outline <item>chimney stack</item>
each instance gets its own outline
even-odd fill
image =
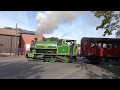
[[[34,38],[35,44],[37,42],[38,38]]]

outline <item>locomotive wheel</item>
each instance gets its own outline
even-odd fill
[[[56,60],[56,58],[50,58],[49,62],[54,63]]]
[[[68,63],[69,59],[65,57],[62,61],[64,63]]]
[[[38,62],[44,62],[44,60],[43,59],[39,59]]]
[[[48,62],[50,60],[47,58],[45,58],[45,62]]]

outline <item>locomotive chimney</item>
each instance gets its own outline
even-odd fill
[[[37,42],[38,38],[34,38],[35,44]]]

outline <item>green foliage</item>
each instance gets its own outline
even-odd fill
[[[12,29],[13,31],[13,28],[11,27],[4,27],[4,29]]]
[[[62,44],[62,40],[64,39],[60,39],[56,37],[47,38],[43,37],[43,41],[48,41],[46,40],[55,41],[59,44],[57,45],[60,45]]]
[[[46,39],[43,35],[43,41],[46,41]]]
[[[43,37],[44,42],[45,41],[50,40],[50,41],[54,41],[58,42],[60,39],[56,37],[47,38]]]
[[[60,45],[62,45],[62,40],[64,39],[59,39],[58,43],[58,47]]]
[[[7,29],[16,30],[16,28],[8,27],[4,27],[4,29]],[[18,28],[17,29],[17,30],[21,30],[20,31],[24,29]]]
[[[120,37],[120,31],[119,29],[116,33],[116,38]]]
[[[120,30],[120,24],[119,26],[120,16],[120,12],[110,11],[93,11],[95,17],[101,19],[99,18],[103,18],[101,25],[100,25],[96,27],[96,30],[101,29],[105,29],[105,31],[103,35],[104,36],[108,34],[108,35],[112,35],[112,33],[114,30],[118,30],[116,31]],[[119,35],[120,33],[118,33],[117,34],[118,36],[120,36],[120,35]]]

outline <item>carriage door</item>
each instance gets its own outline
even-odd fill
[[[90,41],[88,40],[87,39],[84,43],[80,43],[83,44],[83,47],[81,48],[85,56],[88,56],[89,52]]]
[[[89,53],[87,54],[90,56],[94,56],[96,53],[96,42],[94,41],[90,41]]]

